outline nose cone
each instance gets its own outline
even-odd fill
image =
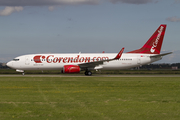
[[[13,65],[11,60],[10,63],[9,61],[6,65],[9,67],[12,67]]]

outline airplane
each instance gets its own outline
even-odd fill
[[[116,53],[78,53],[60,54],[54,53],[56,54],[50,53],[52,54],[33,54],[23,55],[15,58],[7,63],[7,66],[11,68],[16,69],[17,72],[22,72],[23,76],[25,70],[61,70],[63,74],[64,73],[78,73],[81,71],[85,71],[85,75],[91,76],[92,74],[91,70],[116,70],[127,69],[140,66],[142,65],[149,64],[156,61],[161,60],[163,56],[167,55],[172,53],[172,52],[161,54],[160,53],[165,33],[166,28],[166,24],[161,24],[151,37],[148,40],[140,49],[135,50],[125,53],[123,53],[124,49],[123,47],[118,54]]]

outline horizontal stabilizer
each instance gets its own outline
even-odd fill
[[[166,56],[164,55],[172,54],[174,52],[170,52],[168,53],[160,54],[152,56],[150,56],[150,58],[159,57]]]

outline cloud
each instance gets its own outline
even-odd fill
[[[108,0],[113,3],[114,3],[114,4],[119,2],[123,3],[132,4],[144,4],[153,2],[155,0]],[[157,0],[156,1],[157,3]]]
[[[99,2],[99,0],[0,0],[0,6],[6,6],[4,10],[0,10],[0,16],[7,16],[13,13],[13,12],[17,12],[22,11],[24,6],[50,6],[48,7],[49,11],[53,11],[55,8],[55,6],[70,5],[80,5],[87,4],[91,5],[98,4]]]
[[[164,60],[170,63],[179,63],[180,59],[180,50],[175,50],[177,51],[173,51],[173,53],[169,55],[168,54]]]
[[[169,17],[165,20],[172,22],[180,22],[180,18],[177,18],[177,16],[173,16],[175,17]]]
[[[99,2],[99,0],[0,0],[0,6],[52,6],[67,5],[72,5],[87,4],[98,4]]]
[[[7,16],[13,13],[14,12],[18,12],[23,10],[23,7],[19,6],[12,7],[8,6],[6,6],[4,10],[0,10],[0,16]]]
[[[180,3],[180,0],[175,0],[175,3]]]
[[[75,5],[86,4],[93,5],[97,4],[101,1],[101,2],[106,0],[1,0],[0,1],[0,6],[54,6],[69,5]],[[109,2],[114,3],[114,4],[119,2],[123,3],[132,4],[143,4],[155,2],[158,2],[158,0],[108,0]],[[49,8],[51,9],[53,7]],[[177,1],[179,0],[175,0]]]
[[[106,0],[0,0],[0,6],[6,6],[4,10],[0,10],[0,16],[6,16],[12,14],[13,12],[17,12],[22,11],[24,6],[50,6],[48,7],[49,11],[53,11],[54,10],[56,6],[71,5],[96,5]],[[119,2],[123,3],[132,4],[143,4],[155,2],[159,1],[157,0],[107,0],[110,2],[115,4]]]
[[[50,6],[48,7],[49,11],[53,11],[55,8],[55,6]]]

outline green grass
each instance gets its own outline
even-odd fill
[[[0,77],[0,120],[11,120],[9,119],[18,120],[42,120],[55,120],[59,119],[66,120],[134,120],[180,120],[180,77],[144,77],[146,78],[140,77],[133,78],[129,77],[61,77]]]
[[[157,74],[180,74],[180,70],[163,69],[158,69],[156,70],[108,70],[96,71],[92,71],[93,74],[154,74],[152,75]],[[25,74],[62,74],[60,70],[44,70],[43,72],[40,70],[27,70],[26,69]],[[16,72],[16,70],[12,69],[0,69],[0,74],[23,74],[19,72]],[[82,71],[79,73],[77,74],[83,74],[84,76],[84,71]]]

